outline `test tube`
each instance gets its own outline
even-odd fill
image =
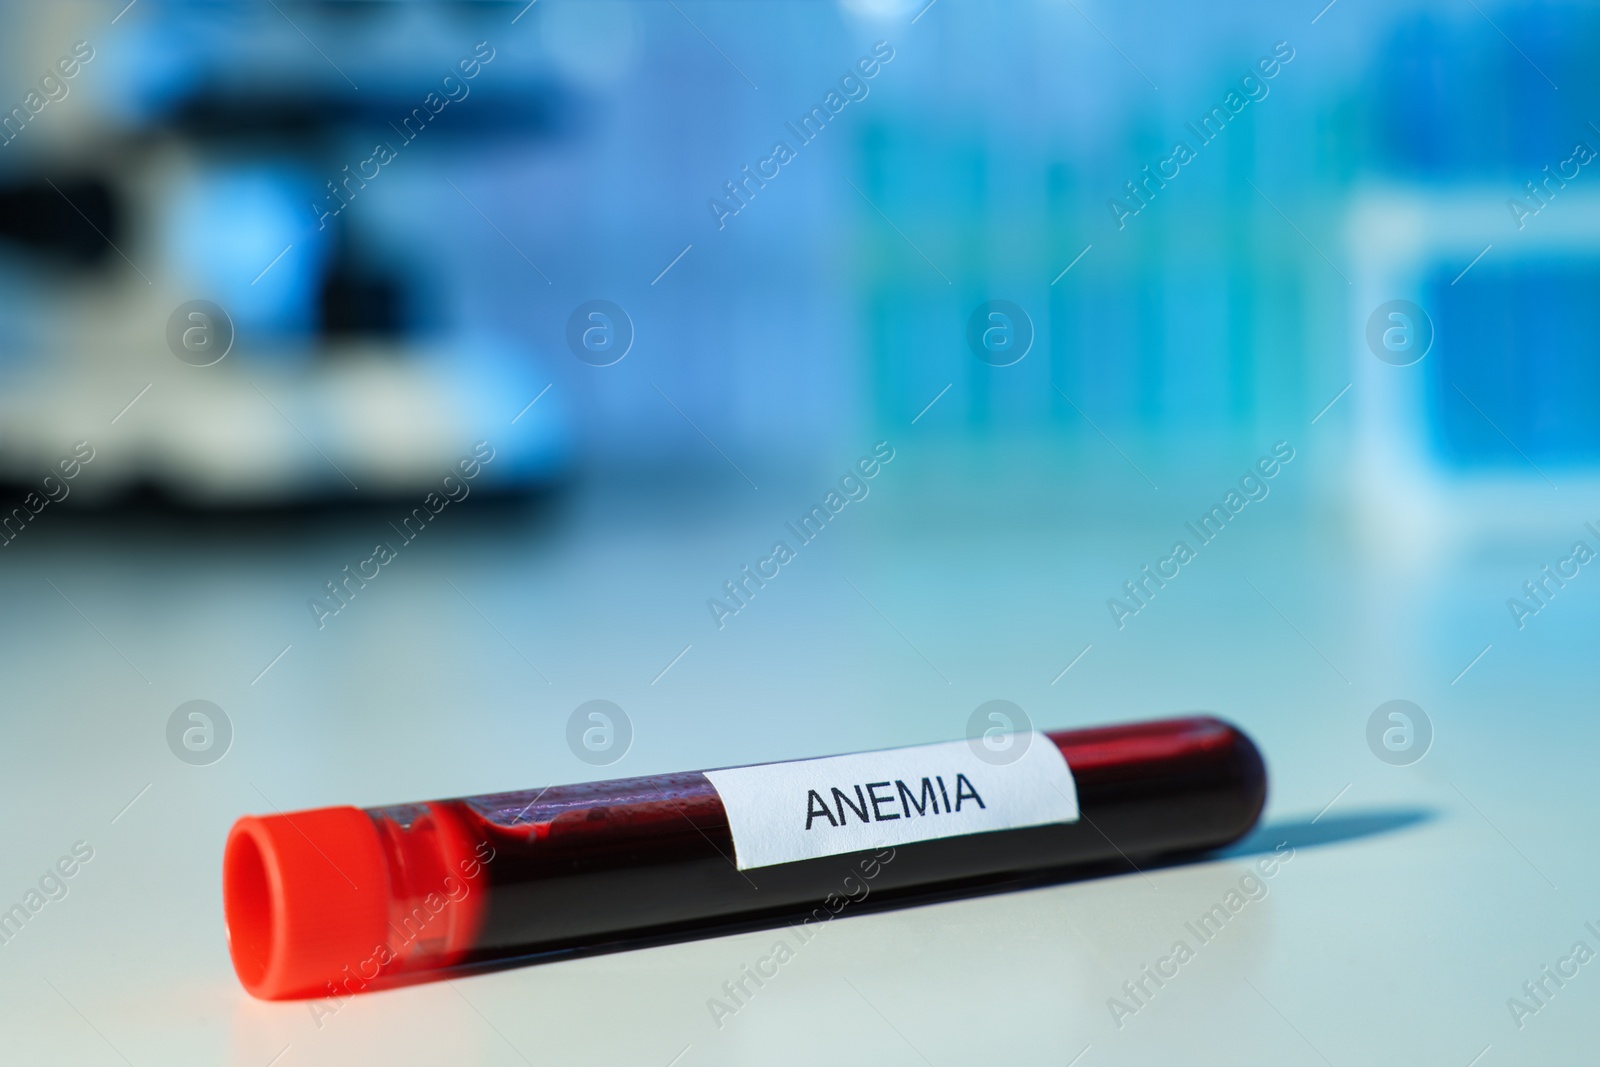
[[[863,911],[1068,878],[1090,871],[1214,849],[1242,837],[1256,821],[1266,798],[1266,774],[1257,748],[1239,729],[1212,717],[1188,717],[1127,725],[1010,735],[1025,754],[987,752],[978,740],[713,771],[677,773],[373,808],[339,807],[239,818],[228,837],[223,864],[224,906],[233,965],[247,992],[265,999],[337,997],[469,970],[831,918],[847,906]]]

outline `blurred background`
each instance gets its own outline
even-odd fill
[[[66,437],[94,428],[108,446],[81,495],[105,500],[146,491],[203,508],[353,498],[363,470],[391,493],[425,485],[437,458],[551,385],[537,416],[519,420],[496,474],[509,489],[637,470],[678,471],[705,461],[704,431],[754,465],[797,463],[914,416],[949,384],[923,435],[956,444],[1023,436],[1094,449],[1097,425],[1137,443],[1151,463],[1272,433],[1322,405],[1355,375],[1368,294],[1419,298],[1448,344],[1415,375],[1416,460],[1442,478],[1595,462],[1595,388],[1572,340],[1585,336],[1586,232],[1593,213],[1575,146],[1594,143],[1586,51],[1596,20],[1582,5],[1515,6],[1490,17],[1466,4],[1407,4],[1293,20],[1265,5],[1150,20],[1061,4],[951,5],[930,22],[910,0],[713,6],[714,28],[669,3],[446,3],[180,4],[143,0],[120,13],[75,3],[7,7],[8,124],[4,127],[5,472],[18,483]],[[168,357],[168,317],[189,300],[211,300],[232,322],[232,352],[205,376]],[[567,350],[568,316],[591,298],[621,307],[636,337],[630,360],[601,374]],[[1000,374],[961,343],[973,308],[1003,297],[1031,320],[1032,357]],[[844,106],[811,143],[788,131],[832,90]],[[1526,455],[1515,451],[1445,383],[1458,381]],[[99,428],[153,378],[147,411]],[[794,162],[769,163],[777,140],[794,141]],[[763,160],[782,176],[766,182],[740,171]],[[1180,139],[1197,154],[1180,169],[1169,161]],[[1459,279],[1478,250],[1500,248]]]
[[[1573,542],[1600,550],[1600,398],[1598,14],[1590,4],[1449,2],[1117,5],[1090,0],[923,0],[403,2],[0,2],[0,648],[0,793],[9,812],[50,811],[8,832],[5,901],[77,837],[104,844],[82,895],[0,953],[0,987],[30,1050],[73,1021],[63,999],[133,1052],[182,1047],[198,1062],[264,1062],[286,1041],[332,1061],[396,1020],[309,1040],[231,985],[214,874],[227,825],[245,811],[388,802],[949,739],[991,698],[1050,728],[1209,708],[1247,726],[1275,771],[1271,818],[1310,817],[1332,799],[1438,816],[1378,858],[1350,857],[1297,907],[1284,891],[1274,945],[1246,961],[1292,978],[1320,942],[1294,940],[1379,875],[1434,908],[1365,965],[1348,960],[1337,997],[1375,1011],[1364,1045],[1334,1026],[1327,987],[1306,989],[1298,1018],[1330,1051],[1462,1063],[1506,1029],[1501,1001],[1567,937],[1561,906],[1480,931],[1483,952],[1446,960],[1426,948],[1501,900],[1600,883],[1565,837],[1594,800],[1576,795],[1592,726],[1594,596]],[[1398,769],[1367,740],[1375,707],[1403,696],[1431,715],[1431,758]],[[1098,997],[1137,968],[1111,943],[1097,971],[1040,994],[1066,1028],[1105,1028]],[[667,1061],[703,1018],[663,1009],[637,1036],[587,1034],[617,1062]],[[1402,953],[1425,974],[1417,1024],[1377,1018],[1374,978]],[[1172,1050],[1209,1026],[1241,1061],[1283,1062],[1197,1007],[1171,1020]],[[602,698],[618,708],[605,752],[572,742],[575,709]],[[1578,1032],[1551,1024],[1505,1059],[1563,1056]],[[1287,455],[1257,498],[1224,504],[1264,457]],[[1182,539],[1199,555],[1161,586],[1143,577]],[[1068,1038],[1048,1028],[1015,1032],[1017,1062]],[[1187,528],[1220,504],[1233,516],[1213,547]],[[163,1014],[176,1002],[201,1021],[178,1044]],[[651,979],[583,970],[650,1002]],[[1150,1037],[1100,1053],[1137,1061],[1167,1047]],[[794,529],[818,505],[830,516],[813,539]],[[147,920],[131,929],[115,902],[133,899]],[[1113,902],[1106,929],[1145,920]],[[204,745],[182,740],[199,699]],[[708,1062],[749,1049],[703,1044]],[[796,558],[767,571],[778,541]]]

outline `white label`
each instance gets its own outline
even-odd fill
[[[1058,747],[1041,732],[1014,735],[1023,752],[1009,763],[990,763],[964,741],[797,761],[706,771],[726,810],[736,851],[736,865],[741,870],[953,836],[1078,820],[1079,812],[1074,778]]]

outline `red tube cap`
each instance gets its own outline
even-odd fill
[[[330,807],[283,815],[242,817],[234,825],[227,841],[223,863],[224,905],[232,963],[243,986],[254,996],[265,999],[322,996],[347,967],[353,971],[385,944],[390,892],[388,871],[377,827],[367,813],[355,807]]]

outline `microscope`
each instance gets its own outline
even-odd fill
[[[468,177],[505,145],[526,151],[561,133],[564,88],[535,64],[507,62],[504,48],[517,8],[507,5],[282,3],[276,5],[146,4],[110,18],[101,8],[43,5],[9,10],[9,65],[40,73],[16,101],[0,101],[0,389],[0,511],[54,479],[68,505],[108,506],[149,497],[184,508],[229,510],[423,500],[469,459],[478,467],[475,490],[522,494],[561,483],[573,465],[572,432],[547,362],[529,341],[475,325],[470,298],[474,246],[501,241],[515,217],[489,218]],[[466,211],[482,229],[440,228],[438,204]],[[67,488],[58,465],[69,456],[82,466]]]

